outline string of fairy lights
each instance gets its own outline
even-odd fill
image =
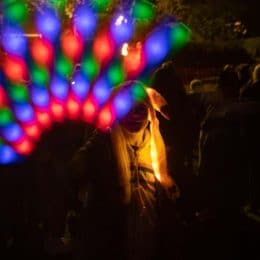
[[[190,30],[180,21],[155,22],[155,8],[150,2],[142,0],[136,1],[126,1],[127,5],[118,5],[119,0],[115,6],[113,1],[106,0],[74,1],[56,0],[33,1],[29,2],[21,0],[4,0],[1,5],[0,51],[1,55],[0,80],[0,164],[8,164],[18,162],[30,155],[38,141],[43,131],[50,128],[54,122],[62,122],[67,119],[82,121],[93,125],[103,132],[127,114],[133,105],[146,97],[143,88],[145,80],[155,68],[159,66],[167,57],[182,48],[188,41],[190,37]],[[136,31],[150,23],[149,31],[136,40]],[[132,84],[126,84],[121,88],[116,87],[127,81],[132,81]],[[108,10],[113,13],[102,14]]]

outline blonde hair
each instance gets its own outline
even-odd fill
[[[122,128],[120,124],[117,124],[111,131],[111,138],[114,152],[117,163],[119,178],[120,185],[123,189],[123,193],[122,198],[123,202],[127,203],[129,202],[131,197],[130,184],[131,175],[130,168],[130,162],[128,153],[127,148],[127,142]]]
[[[129,203],[131,198],[131,188],[130,184],[131,176],[129,155],[127,149],[127,140],[121,125],[117,124],[111,131],[111,138],[115,156],[117,159],[117,164],[120,184],[123,188],[124,193],[122,198],[125,203]],[[156,165],[153,162],[153,169],[157,178],[160,182],[163,187],[167,188],[173,185],[173,182],[170,176],[168,175],[167,160],[165,144],[161,135],[159,127],[159,122],[156,116],[156,113],[152,106],[148,96],[149,110],[149,128],[151,135],[151,145],[154,145],[153,149],[155,149]]]

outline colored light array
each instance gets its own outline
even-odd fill
[[[184,24],[177,22],[157,25],[152,31],[141,40],[135,43],[131,42],[133,38],[136,24],[142,22],[151,22],[155,15],[155,10],[152,4],[144,0],[135,1],[126,9],[120,8],[123,12],[116,11],[109,22],[99,25],[99,14],[110,8],[112,1],[106,0],[93,1],[75,6],[70,25],[63,29],[59,11],[67,4],[63,0],[57,1],[48,0],[49,5],[43,5],[33,16],[36,31],[40,37],[32,39],[27,38],[22,25],[27,21],[28,13],[25,2],[21,0],[11,2],[5,0],[4,5],[3,25],[0,31],[1,35],[0,47],[4,52],[0,74],[0,164],[8,164],[16,162],[26,157],[31,153],[44,130],[51,127],[53,122],[62,122],[67,119],[78,120],[94,125],[103,132],[109,129],[129,112],[135,103],[143,100],[146,95],[143,84],[139,79],[146,77],[172,53],[176,52],[188,42],[190,34],[189,30]]]

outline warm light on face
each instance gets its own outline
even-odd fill
[[[145,103],[141,103],[134,106],[130,111],[121,121],[121,125],[130,132],[134,132],[132,133],[138,132],[146,127],[148,123],[148,108],[146,104]]]

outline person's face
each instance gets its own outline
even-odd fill
[[[142,103],[134,106],[132,109],[121,122],[121,124],[124,128],[130,132],[137,132],[146,127],[148,123],[148,105],[144,103]]]

